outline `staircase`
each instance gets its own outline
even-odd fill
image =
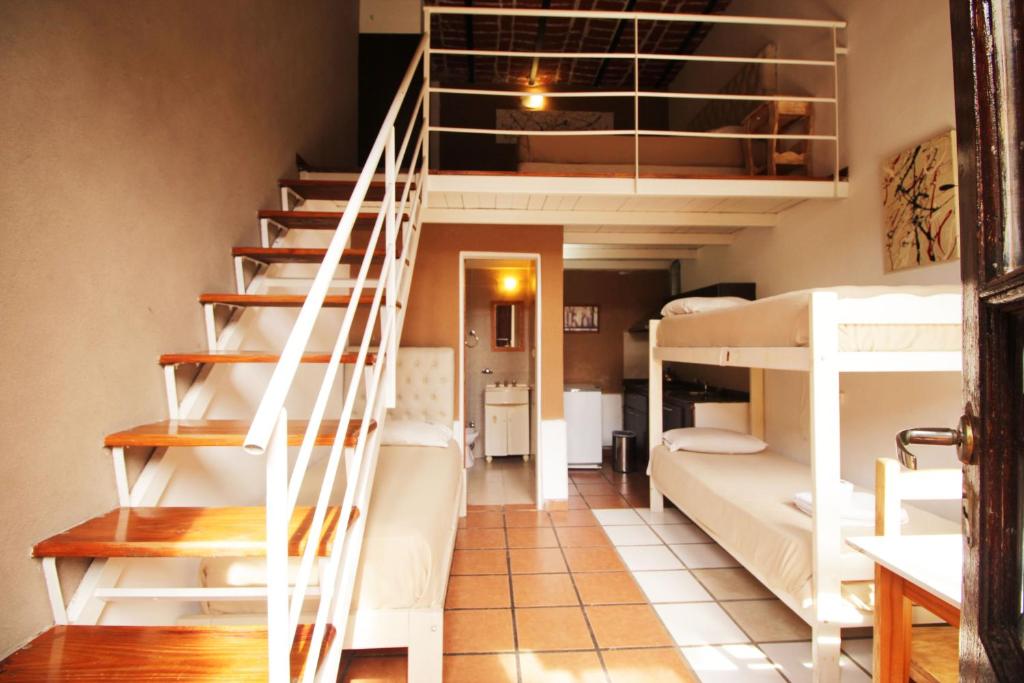
[[[211,680],[336,681],[365,524],[378,455],[380,428],[395,400],[395,363],[418,244],[423,181],[427,172],[424,94],[408,95],[414,74],[425,68],[422,42],[406,73],[362,172],[348,179],[306,178],[280,180],[281,209],[259,211],[260,246],[232,249],[236,292],[201,294],[208,349],[198,352],[165,353],[158,360],[165,373],[168,419],[132,427],[106,436],[120,506],[37,543],[31,553],[41,560],[55,625],[0,663],[0,680]],[[232,459],[266,468],[266,505],[258,507],[161,507],[158,503],[176,468],[168,448],[222,448]],[[267,587],[232,588],[117,585],[126,558],[198,558],[203,557],[266,557]],[[135,600],[267,600],[266,626],[182,626],[96,625],[107,602]],[[273,373],[254,415],[239,419],[203,419],[213,389],[207,381],[213,368],[231,364],[273,364]],[[240,350],[246,322],[266,308],[297,308],[297,318],[284,346],[276,350]],[[295,378],[300,365],[319,367],[321,380],[310,414],[291,420],[284,405],[296,390]],[[55,562],[66,557],[93,560],[72,600],[64,600]],[[315,446],[330,449],[315,505],[297,504]],[[324,309],[342,310],[342,321],[331,349],[310,348],[313,330]],[[280,245],[291,231],[312,231],[330,238],[325,248]],[[127,450],[153,452],[139,476],[130,482]],[[313,276],[275,278],[274,267],[319,264]],[[294,210],[304,200],[343,202],[343,211]],[[315,623],[300,625],[300,614],[310,598],[318,598]],[[191,386],[179,397],[179,371],[187,366],[196,370]],[[413,112],[400,138],[395,124],[403,105]],[[345,487],[340,504],[331,497],[343,466]],[[270,293],[268,288],[301,286],[301,293]],[[355,277],[336,277],[341,265],[357,270]],[[332,397],[344,397],[329,412]],[[289,468],[289,447],[293,448],[294,464]]]

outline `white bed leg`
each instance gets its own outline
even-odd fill
[[[813,679],[814,683],[840,683],[840,665],[841,631],[837,624],[814,624],[812,631],[812,649]]]
[[[651,483],[650,487],[649,506],[652,512],[661,513],[664,509],[664,495]]]
[[[410,616],[409,629],[408,664],[408,683],[441,683],[443,671],[443,609],[412,612]]]

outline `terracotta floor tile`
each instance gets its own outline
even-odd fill
[[[579,601],[570,574],[529,574],[513,575],[512,582],[513,603],[516,608],[525,607],[548,607],[578,605]]]
[[[672,638],[662,624],[658,616],[649,605],[616,605],[612,606],[590,606],[585,609],[596,639],[600,648],[673,646]]]
[[[508,551],[510,556],[511,564],[511,570],[513,574],[551,573],[563,573],[568,570],[560,549],[554,548],[552,549],[512,549]]]
[[[692,672],[679,652],[673,648],[658,649],[617,650],[601,652],[612,683],[698,683],[698,679]]]
[[[650,501],[649,493],[643,493],[645,494],[629,495],[625,496],[626,501],[631,507],[638,508],[649,507]]]
[[[342,679],[343,683],[405,683],[407,679],[407,658],[403,656],[391,656],[375,657],[353,657]]]
[[[488,505],[471,504],[467,505],[467,512],[484,511],[488,511],[499,512],[503,509],[501,505]]]
[[[561,512],[552,512],[550,516],[555,527],[578,527],[599,526],[597,519],[589,510],[569,510]]]
[[[523,683],[607,683],[601,662],[595,651],[583,652],[536,653],[530,652],[521,653],[519,659]]]
[[[455,549],[494,549],[506,547],[505,542],[505,529],[483,528],[469,528],[457,530]]]
[[[505,504],[503,507],[504,511],[512,511],[537,510],[537,506],[532,503],[518,503],[514,504]]]
[[[505,549],[497,549],[495,550],[455,550],[453,556],[451,575],[460,575],[508,574],[508,563]]]
[[[583,510],[588,510],[589,506],[586,502],[582,497],[574,497],[570,496],[567,502],[567,506],[569,511]]]
[[[500,528],[504,526],[502,513],[495,511],[469,511],[464,519],[460,517],[459,528]]]
[[[571,572],[625,571],[625,566],[614,549],[610,547],[592,547],[588,548],[567,548],[563,550]]]
[[[604,483],[607,481],[601,471],[595,470],[576,470],[570,472],[570,480],[575,483]]]
[[[489,683],[515,683],[517,679],[517,671],[516,656],[512,654],[498,654],[496,655],[448,655],[444,657],[443,679],[444,683],[480,683],[485,681]]]
[[[542,527],[536,528],[512,528],[507,530],[509,548],[549,548],[558,547],[558,543],[553,529]]]
[[[618,495],[584,495],[585,502],[593,509],[626,508],[630,506],[624,498]]]
[[[495,576],[452,576],[449,581],[446,603],[446,607],[452,609],[462,608],[473,609],[502,608],[511,606],[508,577],[504,574]]]
[[[536,608],[516,609],[515,616],[520,650],[573,650],[593,648],[593,644],[581,607],[549,607],[547,608]]]
[[[579,547],[592,547],[611,546],[612,544],[601,527],[562,527],[557,529],[557,536],[562,548]]]
[[[606,483],[582,483],[575,485],[580,494],[586,497],[590,495],[616,495],[618,492],[613,486],[605,482]]]
[[[574,581],[584,605],[607,604],[644,603],[648,600],[629,572],[601,572],[599,573],[582,573],[575,575]]]
[[[564,499],[560,500],[552,499],[545,500],[545,510],[549,512],[554,511],[563,511],[568,509],[568,502]]]
[[[508,609],[495,609],[491,610],[449,610],[444,613],[444,650],[445,654],[460,653],[486,653],[513,652],[515,648],[512,623],[512,612]]]
[[[510,528],[529,527],[547,527],[551,526],[551,521],[548,513],[544,511],[508,511],[504,513],[505,521],[505,525]]]

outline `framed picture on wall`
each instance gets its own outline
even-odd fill
[[[564,332],[589,332],[594,333],[599,332],[599,306],[595,305],[566,305],[564,308]]]

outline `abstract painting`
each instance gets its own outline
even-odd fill
[[[884,251],[884,265],[885,273],[953,260],[959,258],[959,227],[955,131],[951,131],[912,147],[889,160],[883,167]]]
[[[564,332],[599,332],[599,306],[595,305],[566,305],[564,308]]]

